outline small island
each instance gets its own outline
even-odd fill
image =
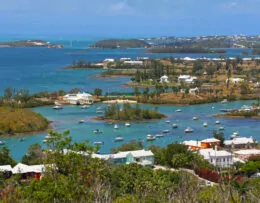
[[[34,133],[47,130],[49,125],[49,124],[48,120],[41,115],[32,111],[28,109],[15,108],[9,107],[0,107],[0,135],[20,135],[26,133]]]
[[[150,44],[149,44],[143,40],[133,39],[105,39],[107,40],[102,40],[95,43],[94,45],[90,46],[90,48],[99,48],[112,49],[121,48],[119,49],[134,48],[146,48],[150,47]]]
[[[171,47],[156,47],[151,49],[150,50],[149,48],[148,53],[215,53],[222,54],[226,53],[226,51],[221,49],[212,49],[196,47],[183,47],[179,48]]]
[[[233,119],[245,118],[260,119],[260,110],[258,109],[253,109],[249,111],[241,110],[234,110],[224,114],[220,114],[214,115],[214,117],[225,118],[235,118]]]
[[[38,47],[55,48],[63,48],[63,46],[62,45],[54,44],[51,43],[43,40],[20,40],[18,41],[1,42],[0,43],[0,47],[31,47]]]
[[[155,109],[151,110],[145,109],[147,110],[140,109],[139,105],[137,103],[136,107],[132,107],[131,104],[127,103],[124,103],[122,109],[120,109],[120,105],[118,104],[112,104],[107,106],[105,110],[104,116],[97,117],[97,120],[116,121],[143,121],[157,119],[161,119],[166,117],[165,115],[158,112],[156,106]]]

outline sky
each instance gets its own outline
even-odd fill
[[[0,36],[9,35],[59,35],[57,36],[73,35],[119,37],[144,36],[142,37],[165,36],[186,36],[209,35],[222,35],[241,34],[256,35],[260,34],[260,0],[0,0]]]

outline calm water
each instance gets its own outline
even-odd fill
[[[194,139],[204,139],[212,136],[212,132],[214,129],[218,130],[219,126],[215,124],[216,119],[222,122],[220,123],[225,127],[224,134],[227,139],[235,131],[239,131],[240,136],[252,136],[259,140],[260,136],[260,129],[259,120],[251,119],[217,119],[212,117],[211,115],[219,112],[219,109],[224,108],[239,108],[245,104],[250,105],[254,101],[239,101],[226,104],[211,104],[192,106],[179,107],[173,106],[160,106],[159,111],[167,115],[169,117],[163,120],[137,123],[132,123],[131,127],[125,127],[123,123],[118,123],[120,127],[117,131],[110,125],[102,121],[96,121],[92,119],[96,116],[96,108],[102,106],[101,104],[96,104],[87,109],[82,109],[78,106],[66,106],[60,111],[53,110],[52,107],[47,107],[35,108],[34,111],[39,112],[50,120],[54,121],[52,124],[56,131],[61,132],[68,129],[70,130],[73,141],[78,141],[89,140],[92,144],[96,141],[104,141],[105,144],[101,147],[100,152],[103,153],[109,153],[111,148],[120,146],[123,143],[133,140],[137,140],[141,139],[144,143],[145,147],[152,145],[166,146],[166,145],[175,141],[180,141]],[[6,142],[6,144],[11,150],[12,154],[16,160],[20,160],[20,159],[26,151],[29,145],[38,142],[44,145],[42,142],[47,133],[43,133],[35,135],[24,136],[25,140],[24,142],[19,142],[19,137],[3,138]],[[152,142],[147,142],[145,138],[148,133],[153,134],[153,135],[162,133],[162,131],[167,129],[171,131],[162,138],[158,138]],[[125,140],[119,143],[116,143],[112,140],[119,135],[123,136]],[[194,128],[194,133],[189,134],[185,134],[184,131],[188,127]],[[103,134],[97,135],[91,132],[96,129],[103,130]],[[177,123],[180,128],[172,129],[172,123]],[[204,129],[203,124],[204,120],[208,122],[208,127]],[[155,108],[151,105],[142,105],[143,108]],[[86,123],[80,124],[77,121],[84,119]],[[193,116],[198,116],[200,120],[192,120]],[[175,112],[175,110],[180,108],[184,111],[181,112]],[[171,120],[170,124],[165,123],[166,120]]]
[[[91,92],[97,87],[101,88],[105,91],[131,91],[131,88],[122,88],[120,85],[129,81],[129,77],[112,79],[98,79],[91,77],[100,72],[103,70],[62,70],[61,67],[71,64],[73,60],[82,59],[93,62],[96,61],[102,61],[106,58],[113,58],[130,57],[134,59],[138,56],[147,56],[152,58],[156,58],[172,56],[177,57],[218,57],[218,54],[146,54],[143,49],[105,50],[95,50],[85,49],[83,48],[94,42],[93,40],[81,41],[59,39],[57,42],[65,45],[66,49],[25,48],[0,48],[0,95],[3,94],[4,89],[8,87],[19,88],[28,88],[32,93],[42,91],[55,91],[60,89],[69,90],[76,87],[85,89]],[[134,139],[136,140],[140,139],[144,141],[145,146],[153,144],[164,146],[174,141],[180,141],[192,139],[202,139],[211,136],[212,130],[218,128],[215,124],[215,119],[211,117],[211,113],[216,113],[221,108],[238,108],[245,104],[250,104],[253,102],[248,101],[244,102],[237,102],[226,104],[214,104],[215,109],[212,109],[212,105],[205,105],[182,107],[183,113],[175,113],[177,107],[171,106],[160,106],[158,110],[169,117],[163,120],[144,123],[133,123],[129,129],[120,124],[120,130],[114,130],[112,126],[100,121],[94,121],[93,119],[96,115],[96,108],[100,105],[94,105],[89,109],[83,110],[75,106],[66,106],[62,111],[55,111],[50,107],[35,108],[35,111],[40,113],[50,120],[54,121],[52,125],[58,131],[70,130],[74,141],[82,141],[88,139],[92,143],[95,141],[104,141],[105,145],[100,150],[101,153],[108,153],[112,147],[117,147],[123,143],[114,143],[113,140],[117,135],[121,135],[125,138],[124,142]],[[229,137],[234,131],[239,130],[240,134],[244,136],[255,136],[259,141],[260,135],[260,126],[258,120],[244,119],[238,120],[220,119],[225,127],[225,136]],[[46,133],[41,134],[25,136],[25,142],[19,142],[19,138],[15,137],[3,139],[11,150],[12,154],[16,160],[20,160],[22,156],[26,153],[28,146],[37,142],[41,143]],[[164,129],[169,129],[170,133],[166,134],[164,138],[160,138],[153,142],[148,143],[144,140],[148,133],[155,134],[161,133]],[[227,57],[234,57],[240,54],[242,50],[232,49],[227,52]],[[187,136],[184,132],[184,128],[189,127],[194,128],[195,132]],[[98,128],[105,132],[101,135],[96,135],[91,132]],[[208,121],[208,128],[202,128],[203,121]],[[177,123],[179,128],[173,130],[171,126],[173,123]],[[191,120],[193,116],[197,116],[201,119],[197,121]],[[86,120],[86,124],[77,124],[82,119]],[[155,108],[152,106],[146,105],[142,108]],[[170,120],[172,124],[166,124],[164,120]]]

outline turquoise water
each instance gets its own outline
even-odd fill
[[[193,140],[211,137],[213,129],[218,130],[219,126],[215,124],[216,119],[222,122],[220,123],[225,127],[224,134],[227,139],[235,131],[239,131],[239,135],[248,137],[252,136],[259,140],[260,136],[260,129],[259,120],[253,119],[226,119],[222,118],[218,119],[212,117],[212,114],[219,113],[219,109],[224,108],[239,108],[243,105],[250,105],[254,101],[239,101],[225,104],[211,104],[181,107],[173,106],[159,106],[159,111],[167,115],[166,119],[155,121],[135,123],[131,123],[131,127],[125,127],[123,123],[118,123],[120,127],[117,131],[110,125],[102,121],[92,120],[96,115],[96,108],[102,106],[102,104],[96,104],[87,109],[82,109],[78,106],[65,106],[63,110],[57,111],[53,110],[52,107],[47,107],[35,108],[34,111],[38,112],[53,121],[52,125],[56,131],[61,132],[68,129],[74,141],[79,141],[90,140],[91,145],[96,141],[104,141],[104,145],[100,149],[100,153],[109,153],[111,148],[116,147],[131,140],[137,140],[141,139],[144,143],[145,147],[152,145],[164,146],[175,141]],[[47,133],[41,133],[36,135],[24,136],[25,140],[24,142],[19,142],[19,137],[3,138],[6,142],[6,146],[10,148],[12,154],[16,160],[20,160],[22,156],[26,153],[27,148],[33,143],[38,142],[44,145],[42,142]],[[158,138],[152,142],[146,142],[146,134],[158,134],[167,129],[171,131],[162,138]],[[125,141],[116,143],[112,140],[119,135],[123,136]],[[188,127],[194,128],[194,133],[189,134],[185,134],[184,131]],[[98,135],[91,132],[96,129],[103,130],[103,134]],[[150,105],[141,105],[142,108],[153,108],[156,106]],[[172,129],[172,123],[177,123],[179,127],[176,129]],[[203,124],[204,120],[208,122],[208,127],[204,129]],[[78,121],[84,119],[85,123],[79,125]],[[193,120],[193,116],[198,116],[200,120]],[[183,112],[175,112],[175,110],[181,108]],[[166,120],[171,120],[170,124],[165,123]]]

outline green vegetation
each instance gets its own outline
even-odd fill
[[[39,114],[27,109],[14,108],[8,107],[0,107],[0,130],[1,134],[8,134],[25,133],[36,132],[44,130],[46,130],[48,127],[49,122],[44,117]]]
[[[138,121],[156,119],[160,119],[165,117],[166,116],[162,114],[157,112],[156,109],[156,107],[154,110],[150,110],[146,109],[147,110],[140,109],[139,105],[137,104],[135,108],[130,105],[129,103],[125,103],[124,105],[123,103],[123,108],[124,109],[120,110],[120,105],[116,104],[112,104],[112,105],[106,107],[105,112],[103,119],[108,120],[128,121]]]
[[[252,54],[255,55],[260,55],[260,48],[255,48],[252,50]]]
[[[220,114],[215,116],[218,117],[231,117],[236,118],[234,117],[243,118],[260,117],[259,115],[260,111],[258,110],[246,111],[242,111],[234,110],[236,111],[232,111],[225,114]]]
[[[90,47],[99,48],[107,48],[111,49],[120,48],[141,48],[150,47],[150,45],[144,41],[143,40],[133,39],[106,39],[108,40],[103,40],[99,41],[92,46]]]
[[[16,161],[12,159],[11,155],[10,154],[10,150],[5,146],[1,148],[0,149],[0,163],[1,167],[3,165],[11,165],[12,167],[16,165]]]
[[[122,151],[128,151],[139,150],[143,149],[143,143],[140,141],[136,142],[135,140],[131,140],[131,141],[128,142],[130,143],[125,143],[119,147],[117,148],[112,148],[111,151],[112,153],[116,153]]]
[[[44,155],[43,150],[40,144],[38,143],[36,143],[32,145],[28,148],[27,152],[28,153],[24,155],[21,162],[24,164],[31,165],[33,165],[42,164],[43,162]]]
[[[220,54],[227,53],[225,52],[227,51],[218,49],[214,50],[203,48],[197,47],[199,48],[187,47],[176,48],[174,47],[164,47],[166,48],[160,47],[155,47],[157,48],[153,48],[148,51],[150,53],[222,53]]]
[[[91,69],[97,69],[101,67],[99,67],[94,65],[90,62],[88,60],[88,62],[84,60],[80,59],[77,61],[73,60],[72,63],[72,65],[64,67],[63,69],[89,69],[93,68]]]

